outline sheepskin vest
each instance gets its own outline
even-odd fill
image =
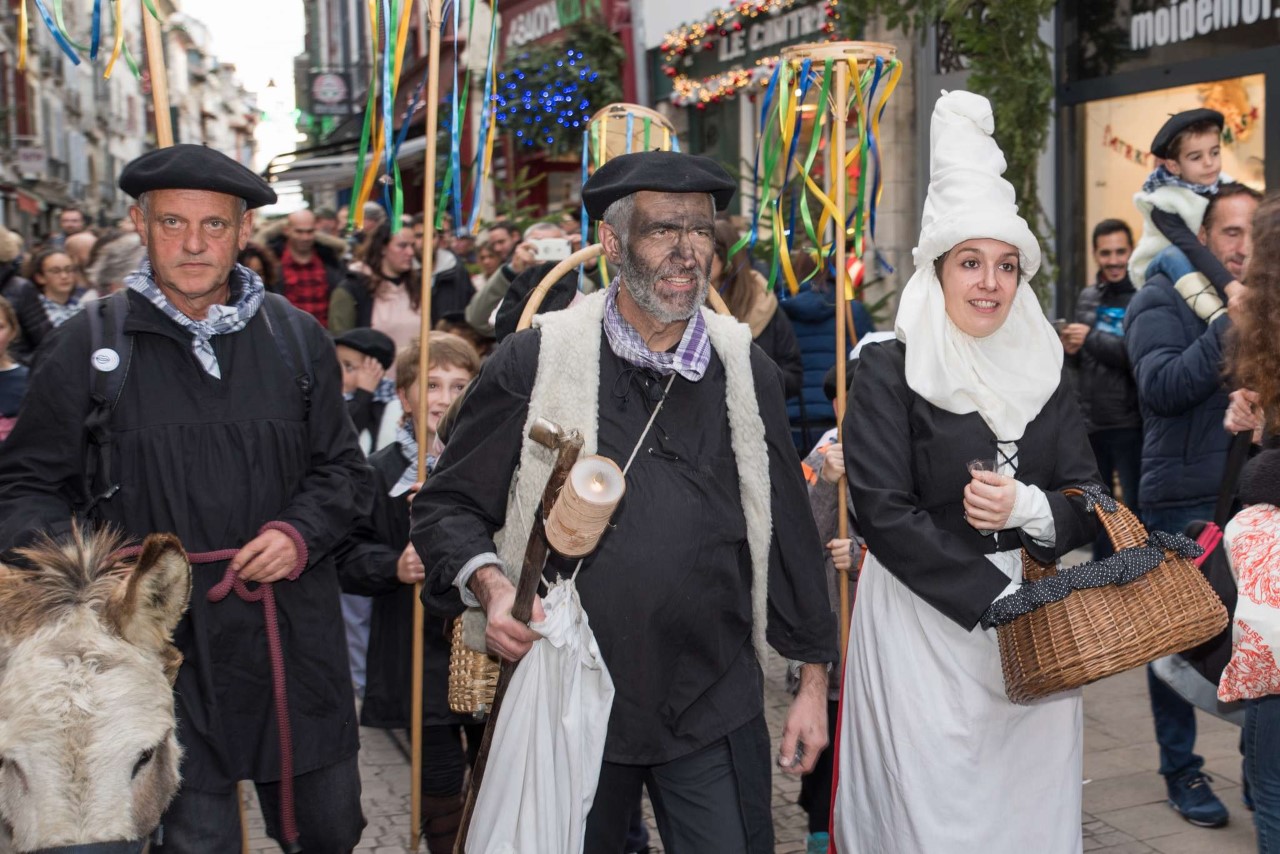
[[[1146,269],[1161,251],[1172,244],[1154,224],[1151,217],[1153,209],[1177,214],[1194,235],[1201,227],[1208,204],[1209,198],[1183,187],[1173,186],[1161,186],[1150,192],[1138,192],[1134,197],[1134,202],[1143,219],[1143,233],[1131,256],[1129,264],[1130,279],[1136,287],[1141,288],[1145,282]]]
[[[564,310],[536,316],[533,323],[541,329],[540,354],[525,427],[521,457],[510,486],[505,525],[494,538],[508,578],[517,584],[530,531],[557,454],[529,438],[529,429],[539,416],[567,429],[577,429],[584,438],[583,455],[596,453],[599,427],[598,406],[601,343],[606,293],[601,291]],[[701,308],[711,345],[725,367],[727,408],[732,447],[736,462],[752,569],[752,641],[762,667],[766,657],[767,585],[772,524],[768,454],[750,362],[752,338],[748,327],[727,316]],[[476,607],[464,615],[464,642],[474,650],[484,650],[484,613]]]

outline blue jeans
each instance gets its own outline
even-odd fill
[[[1255,827],[1259,854],[1275,854],[1280,851],[1280,696],[1272,695],[1247,702],[1243,735],[1246,775],[1250,784],[1249,790],[1255,805]]]
[[[1089,440],[1096,459],[1103,484],[1110,490],[1115,478],[1119,479],[1123,502],[1133,510],[1141,506],[1139,489],[1142,445],[1142,428],[1116,428],[1099,430],[1089,434]],[[1093,556],[1096,561],[1109,556],[1114,552],[1106,530],[1100,530],[1094,546]]]
[[[1148,664],[1147,671],[1149,693],[1157,741],[1160,749],[1160,773],[1169,780],[1199,769],[1204,765],[1204,759],[1194,752],[1196,729],[1194,707],[1159,679]],[[1142,521],[1149,530],[1159,530],[1179,534],[1191,521],[1211,519],[1215,508],[1213,503],[1175,508],[1147,508],[1142,511]]]

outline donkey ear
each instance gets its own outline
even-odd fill
[[[158,651],[164,651],[170,644],[172,633],[188,606],[192,586],[190,566],[186,554],[177,538],[170,534],[153,534],[147,537],[135,568],[129,577],[122,595],[112,603],[107,616],[109,621],[124,639],[136,645]]]

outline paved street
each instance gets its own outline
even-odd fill
[[[1134,670],[1089,687],[1085,692],[1086,739],[1084,802],[1084,851],[1117,854],[1160,852],[1164,854],[1247,854],[1256,850],[1251,816],[1240,803],[1239,731],[1234,726],[1201,715],[1197,749],[1205,758],[1216,789],[1233,814],[1228,827],[1216,830],[1197,829],[1176,816],[1165,803],[1163,782],[1155,772],[1158,765],[1143,670]],[[403,754],[385,731],[363,729],[361,763],[364,785],[364,810],[369,823],[358,849],[384,854],[407,852],[409,798],[408,766]],[[799,783],[775,772],[774,810],[778,854],[804,852],[805,814],[795,803]],[[783,687],[783,666],[777,658],[770,662],[767,687],[768,714],[772,733],[778,734],[789,698]],[[253,852],[279,851],[265,835],[255,806],[250,806],[250,832]]]

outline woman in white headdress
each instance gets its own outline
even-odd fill
[[[901,295],[894,340],[865,347],[856,370],[845,430],[846,465],[855,510],[869,550],[859,583],[846,664],[835,830],[840,854],[938,854],[968,852],[1070,854],[1081,851],[1082,715],[1078,690],[1029,705],[1014,705],[1005,696],[996,632],[978,625],[989,605],[1021,583],[1021,549],[1046,562],[1094,539],[1096,522],[1079,500],[1062,494],[1064,488],[1098,481],[1096,466],[1071,388],[1062,378],[1063,349],[1027,283],[1041,261],[1040,247],[1017,211],[1012,186],[1001,177],[1006,162],[991,136],[994,121],[988,100],[968,92],[944,93],[932,116],[931,178],[915,260],[917,270]],[[994,471],[969,473],[973,460],[985,460]]]

